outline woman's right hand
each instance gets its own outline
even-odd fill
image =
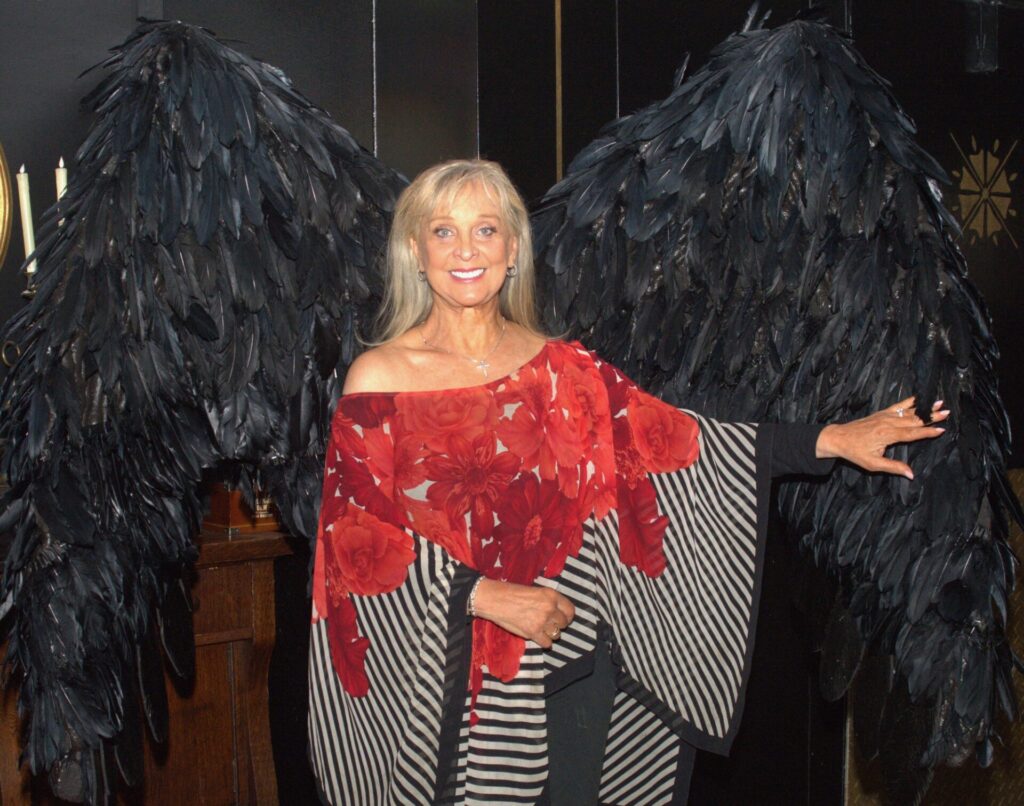
[[[532,641],[545,649],[549,648],[575,616],[575,609],[570,599],[549,588],[531,585],[523,585],[484,578],[478,585],[474,602],[476,616],[489,620],[511,633]]]

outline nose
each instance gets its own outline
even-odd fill
[[[471,237],[465,236],[460,236],[455,246],[455,253],[456,257],[466,260],[471,258],[475,255],[477,251]]]

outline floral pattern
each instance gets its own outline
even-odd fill
[[[662,543],[668,520],[659,512],[650,473],[671,472],[698,459],[698,427],[691,417],[642,392],[622,374],[575,343],[549,341],[536,357],[507,377],[470,388],[428,392],[354,394],[341,398],[332,426],[314,573],[314,620],[327,617],[333,663],[346,692],[357,697],[370,690],[363,662],[370,640],[360,636],[352,596],[384,595],[401,586],[416,555],[411,532],[418,533],[487,577],[529,585],[541,576],[555,577],[582,546],[584,521],[618,511],[621,562],[655,577],[666,568]],[[526,641],[480,618],[475,622],[470,688],[479,692],[484,673],[510,681],[518,672]]]

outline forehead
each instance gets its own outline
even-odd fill
[[[496,193],[490,188],[477,180],[460,187],[451,189],[440,198],[430,217],[431,219],[442,218],[473,218],[486,217],[503,218]]]

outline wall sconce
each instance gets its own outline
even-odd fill
[[[1001,6],[1024,11],[1024,0],[962,0],[966,5],[966,26],[965,70],[971,73],[989,73],[998,69],[998,34],[999,10]]]

